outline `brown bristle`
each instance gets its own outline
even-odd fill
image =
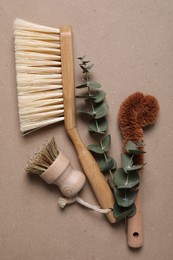
[[[123,140],[123,148],[125,152],[125,147],[128,141],[130,140],[136,143],[140,140],[143,141],[143,132],[142,128],[155,123],[158,113],[159,109],[159,105],[157,99],[154,97],[149,95],[145,95],[139,92],[135,92],[135,93],[129,96],[122,104],[120,108],[119,115],[119,125]],[[139,164],[143,163],[143,155],[139,155],[136,159],[135,163],[139,163]]]
[[[52,140],[46,142],[39,150],[39,151],[35,153],[33,157],[31,158],[26,167],[26,172],[29,173],[40,175],[41,174],[47,169],[48,169],[58,156],[59,154],[54,138],[50,139]]]

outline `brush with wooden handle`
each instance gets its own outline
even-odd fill
[[[85,174],[99,203],[102,208],[113,208],[114,202],[114,197],[105,179],[92,155],[88,150],[80,137],[76,126],[75,113],[75,98],[74,83],[73,60],[72,32],[70,26],[65,26],[60,29],[53,28],[35,24],[18,19],[16,19],[14,23],[15,47],[17,81],[18,99],[20,122],[20,128],[23,134],[28,133],[45,126],[64,120],[65,122],[65,128],[75,147],[81,164]],[[116,222],[112,212],[105,214],[111,223]]]
[[[129,140],[135,143],[139,141],[143,141],[144,137],[143,136],[143,128],[149,125],[153,125],[157,119],[159,108],[158,102],[155,97],[149,95],[145,95],[139,92],[136,92],[128,97],[122,104],[120,108],[119,115],[119,122],[120,130],[122,135],[124,152],[126,152],[126,145]],[[141,192],[139,188],[135,201],[136,209],[136,213],[133,217],[129,218],[128,217],[127,238],[129,247],[134,248],[138,248],[142,247],[143,243],[142,215],[141,202]],[[143,154],[134,157],[135,164],[143,164]]]
[[[27,164],[26,168],[26,172],[30,174],[34,174],[40,176],[46,183],[50,184],[54,184],[58,186],[62,193],[66,197],[71,198],[77,195],[84,185],[85,181],[85,177],[83,173],[79,171],[73,169],[68,158],[60,151],[57,148],[54,138],[46,142],[34,155]]]

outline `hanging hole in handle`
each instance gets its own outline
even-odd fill
[[[138,232],[134,232],[133,235],[133,237],[138,238],[139,237],[139,233]]]

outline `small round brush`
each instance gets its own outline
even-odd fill
[[[124,152],[126,152],[126,144],[130,141],[136,143],[139,141],[143,141],[144,137],[143,136],[143,128],[149,125],[154,124],[158,116],[159,106],[158,102],[155,97],[148,95],[144,95],[140,92],[136,92],[128,97],[122,104],[120,108],[119,115],[119,122],[120,130],[122,135]],[[132,217],[128,219],[128,225],[127,229],[128,237],[128,245],[133,248],[140,248],[143,244],[142,218],[141,203],[141,193],[139,188],[136,198],[135,202],[136,208],[136,214]],[[143,164],[143,160],[144,158],[142,153],[141,155],[134,157],[135,164]]]
[[[73,170],[70,164],[70,162],[68,158],[64,156],[62,152],[58,151],[54,138],[52,138],[52,139],[43,145],[37,153],[31,158],[26,167],[26,172],[30,174],[32,174],[39,175],[43,180],[49,184],[54,184],[58,186],[64,196],[69,197],[74,197],[82,188],[85,182],[85,177],[83,173],[79,171],[75,170]]]

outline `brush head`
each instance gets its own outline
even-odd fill
[[[62,79],[61,59],[60,36],[60,29],[57,29],[28,22],[17,18],[14,23],[15,49],[16,73],[17,82],[18,100],[20,123],[20,129],[23,134],[26,134],[44,126],[64,120],[64,106],[63,102]]]
[[[154,124],[157,118],[159,110],[159,104],[157,100],[154,96],[149,95],[145,95],[139,92],[135,92],[135,93],[131,95],[124,101],[120,107],[119,114],[119,125],[123,140],[123,147],[125,152],[126,152],[125,148],[128,141],[130,140],[136,144],[139,140],[143,141],[143,128],[149,125],[150,125]],[[137,162],[135,162],[140,164],[143,163],[143,155],[141,155],[137,157]]]
[[[59,154],[54,138],[52,138],[52,139],[48,141],[40,148],[38,152],[36,152],[34,156],[31,158],[26,167],[26,172],[30,174],[30,173],[33,174],[40,175],[46,171],[53,163],[55,161]]]
[[[29,173],[39,175],[46,183],[50,184],[54,184],[58,186],[62,193],[64,195],[67,197],[71,197],[76,196],[77,193],[81,190],[84,185],[85,181],[85,175],[81,172],[72,168],[69,160],[65,155],[64,157],[63,153],[58,151],[56,145],[54,138],[52,138],[52,139],[43,145],[40,149],[31,159],[28,163],[26,167],[26,172]]]

